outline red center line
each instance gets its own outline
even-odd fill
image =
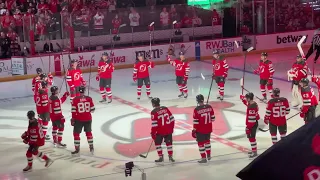
[[[223,138],[217,135],[212,133],[211,136],[211,140],[215,141],[230,147],[242,152],[246,153],[250,151],[250,150],[243,146],[237,144],[225,138]],[[113,96],[113,99],[118,101],[121,103],[129,106],[149,114],[151,111],[148,109],[132,102],[125,100],[116,96]],[[179,126],[181,125],[176,124],[176,126],[182,129],[189,130],[187,131],[192,131],[192,125],[189,124],[182,121],[176,120],[180,123],[188,124],[186,125],[190,126],[190,128]],[[91,90],[99,94],[100,94],[100,91],[98,89],[91,87],[89,87]]]

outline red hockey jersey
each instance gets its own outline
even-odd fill
[[[82,73],[80,68],[75,69],[71,68],[69,68],[67,72],[67,75],[66,80],[68,84],[70,87],[71,88],[81,86],[83,84],[85,84],[85,81],[84,81]]]
[[[307,78],[308,72],[308,68],[306,62],[302,61],[304,62],[295,62],[292,66],[291,71],[290,73],[294,74],[293,79],[296,83],[299,83],[301,79],[306,78]]]
[[[312,77],[312,82],[313,82],[317,85],[318,89],[318,97],[320,101],[320,78],[318,77]]]
[[[314,106],[318,105],[318,102],[313,90],[310,86],[306,87],[302,87],[301,90],[301,94],[303,101],[303,105],[301,109],[301,110],[303,113],[307,113],[308,110],[310,106]]]
[[[197,132],[204,134],[208,134],[212,132],[212,123],[215,119],[215,116],[213,108],[209,105],[201,105],[203,106],[198,106],[194,109],[193,116],[193,127],[196,131]]]
[[[163,106],[156,108],[151,111],[151,122],[152,120],[151,134],[155,134],[164,135],[172,134],[174,130],[175,121],[174,117],[168,108],[164,106]]]
[[[183,61],[179,59],[171,60],[170,56],[169,58],[168,56],[168,61],[171,65],[175,67],[175,72],[176,76],[185,77],[183,78],[188,78],[190,71],[190,67],[189,62],[184,61],[183,63]]]
[[[32,90],[34,93],[35,95],[37,92],[41,87],[41,82],[43,81],[41,81],[39,76],[35,76],[32,80]],[[49,86],[52,86],[53,82],[53,76],[50,74],[48,74],[47,82]]]
[[[247,104],[249,103],[245,100],[242,100],[243,103],[247,106],[246,117],[246,125],[248,129],[251,129],[257,122],[260,118],[258,104],[255,102],[251,104]]]
[[[287,99],[283,97],[279,97],[281,98],[274,98],[268,101],[266,110],[265,119],[266,120],[270,123],[274,125],[279,126],[286,124],[287,118],[286,120],[286,115],[290,113],[290,107],[289,103]]]
[[[49,99],[50,113],[50,118],[52,121],[59,120],[63,117],[61,108],[61,104],[64,103],[67,98],[67,92],[60,98],[56,95],[51,95]]]
[[[149,72],[148,68],[154,68],[154,66],[155,66],[153,62],[148,60],[143,60],[145,61],[138,61],[134,64],[133,77],[135,79],[144,78],[149,77]]]
[[[212,63],[213,65],[213,75],[219,77],[227,77],[228,73],[229,66],[228,65],[225,58],[222,56],[221,56],[217,59],[213,59]]]
[[[269,60],[264,61],[260,60],[259,69],[258,71],[260,75],[260,79],[267,79],[272,78],[275,71],[273,67],[272,62]]]
[[[112,72],[114,71],[114,67],[111,60],[110,61],[108,64],[106,61],[101,60],[100,62],[99,60],[98,67],[98,73],[100,78],[112,78]]]
[[[36,109],[38,114],[49,113],[50,111],[50,109],[48,103],[49,103],[48,90],[46,89],[39,89],[37,94],[36,95]]]
[[[29,123],[28,128],[26,132],[26,133],[28,137],[28,141],[29,145],[43,146],[45,143],[45,137],[42,130],[42,126],[41,123],[37,122],[37,120],[35,119],[30,122],[29,120]]]
[[[75,97],[72,102],[72,111],[71,109],[72,115],[72,119],[80,121],[91,121],[92,119],[92,117],[91,112],[92,114],[95,110],[95,107],[92,98],[88,96],[77,96],[79,97]]]

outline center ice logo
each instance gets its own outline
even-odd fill
[[[102,126],[102,130],[106,135],[118,140],[114,145],[115,151],[120,154],[127,157],[134,158],[141,154],[146,153],[150,144],[152,141],[150,134],[151,125],[150,114],[143,113],[138,112],[120,116],[108,121]],[[196,143],[195,139],[191,135],[191,131],[193,128],[193,111],[195,106],[190,107],[186,107],[180,108],[176,106],[171,106],[173,107],[168,107],[173,114],[176,120],[174,132],[173,137],[173,143],[182,145],[183,144],[192,144]],[[242,113],[225,109],[235,106],[234,104],[227,102],[220,102],[218,103],[211,103],[215,111],[216,120],[213,124],[213,133],[219,136],[226,138],[234,138],[232,139],[242,138],[244,134],[244,130],[231,132],[233,128],[231,120],[225,114],[229,112],[234,113],[232,117],[241,117]],[[241,121],[244,125],[244,116],[242,122],[239,118],[237,121]],[[151,152],[155,150],[154,145],[151,149]],[[118,126],[119,129],[110,129]],[[126,124],[125,126],[122,124]]]

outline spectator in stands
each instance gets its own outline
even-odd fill
[[[47,30],[49,39],[52,40],[56,39],[57,32],[59,27],[59,24],[56,23],[57,21],[55,17],[49,12],[51,11],[45,11],[44,20],[45,18],[46,30]]]
[[[9,30],[7,29],[11,26],[12,28],[14,25],[14,18],[10,15],[10,11],[6,11],[6,13],[2,18],[2,23],[1,21],[2,28],[5,30]]]
[[[176,20],[176,21],[180,21],[180,17],[176,10],[175,6],[173,4],[171,5],[170,14],[170,18],[172,22]]]
[[[182,18],[181,23],[182,28],[188,28],[192,26],[192,20],[189,16],[188,13],[185,13],[185,16]]]
[[[65,7],[68,11],[69,5],[70,7],[69,1],[70,0],[64,0],[60,5],[63,10]]]
[[[155,6],[150,6],[150,10],[149,10],[147,15],[146,15],[148,18],[148,22],[147,23],[149,24],[153,22],[154,20],[159,18],[159,12],[156,11]]]
[[[36,34],[39,38],[40,41],[46,40],[46,25],[43,18],[39,18],[37,23],[36,26]]]
[[[95,35],[101,35],[103,33],[104,29],[103,22],[104,24],[104,16],[102,12],[98,9],[96,14],[95,14],[93,18],[94,32]]]
[[[108,8],[109,12],[114,12],[116,9],[116,4],[117,6],[116,0],[110,0],[108,1],[109,7]]]
[[[17,4],[16,5],[16,0],[7,0],[5,1],[7,9],[10,11],[14,10],[15,9]]]
[[[139,14],[134,8],[130,8],[131,13],[129,15],[130,25],[131,27],[135,27],[139,26],[140,15]]]
[[[212,26],[221,25],[221,19],[219,14],[216,9],[213,9],[212,16]]]
[[[77,17],[77,20],[81,21],[81,28],[82,36],[88,36],[89,29],[89,25],[91,18],[89,10],[85,8],[84,7],[81,11],[81,15]]]
[[[9,58],[11,57],[10,48],[11,42],[9,38],[8,38],[4,32],[1,32],[0,35],[0,40],[1,54],[0,58],[4,59],[5,58]]]
[[[48,3],[49,8],[50,12],[54,14],[58,12],[58,8],[59,2],[58,0],[49,0]]]
[[[193,27],[200,27],[202,24],[202,19],[198,17],[196,13],[194,13],[194,15],[192,19],[192,23]]]
[[[121,17],[120,19],[117,13],[114,18],[112,20],[113,29],[112,30],[112,34],[118,34],[119,27],[122,23]]]
[[[37,10],[40,11],[44,11],[49,9],[49,7],[47,3],[43,0],[40,0],[40,3],[37,4]]]
[[[19,45],[18,42],[18,36],[16,32],[14,32],[14,30],[10,27],[9,26],[7,36],[10,40],[11,43],[10,44],[11,54],[15,56],[18,56],[20,51],[21,50]]]
[[[0,6],[0,15],[2,15],[6,14],[7,10],[6,5],[5,7],[5,3],[1,3]]]
[[[160,23],[163,29],[167,29],[169,25],[169,13],[168,13],[166,8],[164,7],[162,10],[161,14],[160,12]]]
[[[13,16],[15,24],[15,29],[17,33],[20,38],[20,40],[22,40],[23,30],[23,15],[20,10],[21,9],[16,9],[14,14]]]

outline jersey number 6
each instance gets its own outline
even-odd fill
[[[280,106],[278,107],[273,107],[272,110],[273,113],[273,117],[282,117],[286,116],[286,107],[284,106]]]

